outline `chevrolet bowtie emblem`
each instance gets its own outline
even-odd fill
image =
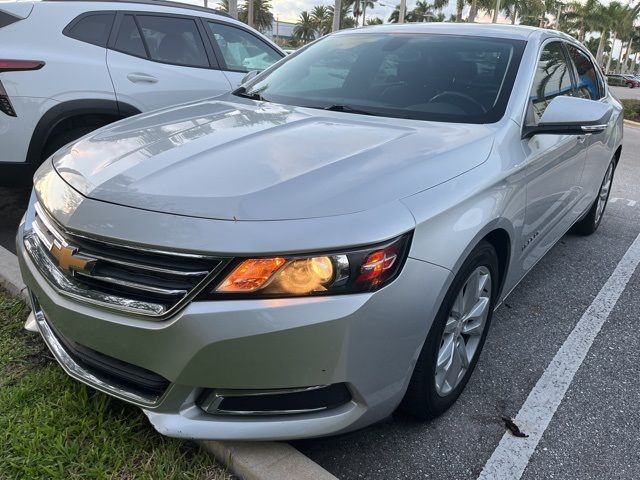
[[[57,242],[54,242],[51,247],[50,252],[57,261],[59,268],[68,273],[71,273],[75,271],[88,274],[91,273],[96,261],[96,259],[81,255],[77,253],[78,248],[67,245],[62,245]]]

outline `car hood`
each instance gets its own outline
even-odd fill
[[[493,130],[487,126],[430,122],[373,117],[252,101],[234,100],[211,100],[175,107],[133,117],[101,129],[58,152],[53,158],[54,167],[62,178],[84,196],[97,200],[165,213],[223,220],[283,220],[342,215],[370,209],[442,183],[484,162],[492,148]]]

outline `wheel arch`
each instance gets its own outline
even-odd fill
[[[117,120],[141,113],[138,109],[128,104],[113,100],[96,99],[92,100],[73,100],[57,104],[46,112],[37,123],[30,141],[25,162],[35,167],[42,162],[42,155],[48,142],[57,128],[67,121],[84,117],[94,116],[109,117]]]
[[[475,248],[483,241],[489,242],[495,249],[498,257],[499,271],[499,286],[498,293],[496,298],[501,298],[504,285],[510,270],[511,262],[514,257],[513,247],[514,229],[510,221],[505,218],[496,218],[479,230],[459,256],[452,270],[454,276],[459,271],[461,266]]]

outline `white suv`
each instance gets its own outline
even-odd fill
[[[237,86],[248,71],[262,70],[285,56],[283,51],[258,32],[220,12],[184,4],[160,1],[62,1],[0,2],[0,169],[1,173],[13,165],[29,171],[60,147],[103,125],[141,112],[222,94]]]

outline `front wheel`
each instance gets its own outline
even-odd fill
[[[445,411],[454,403],[465,387],[474,369],[485,341],[491,320],[498,288],[498,263],[496,251],[490,243],[483,241],[471,252],[456,276],[444,299],[425,342],[417,362],[406,394],[400,406],[401,410],[422,419],[434,418]]]
[[[591,208],[585,216],[585,217],[576,223],[573,228],[573,232],[583,235],[589,235],[595,232],[598,228],[602,220],[610,194],[615,168],[615,163],[612,159],[607,169],[597,196]]]

